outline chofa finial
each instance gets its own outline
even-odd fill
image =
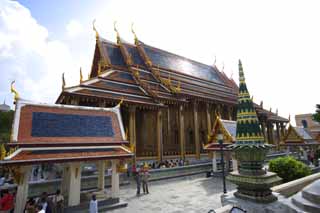
[[[131,32],[133,33],[134,37],[135,44],[138,45],[139,41],[133,27],[134,23],[132,23],[131,26]]]
[[[62,75],[62,90],[64,90],[66,85],[65,81],[65,77],[63,72]]]
[[[14,95],[14,100],[17,101],[20,97],[18,93],[14,87],[15,81],[15,80],[11,82],[11,93],[15,94]]]
[[[93,30],[95,31],[96,35],[96,40],[100,39],[99,38],[99,34],[95,26],[95,24],[96,20],[94,18],[92,25],[93,23]]]
[[[116,32],[117,38],[117,42],[119,45],[120,41],[120,36],[118,31],[116,27],[116,25],[117,21],[114,21],[114,31]]]
[[[83,78],[82,69],[80,66],[80,85],[83,81]]]

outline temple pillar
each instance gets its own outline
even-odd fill
[[[69,164],[66,163],[64,164],[63,165],[62,177],[61,184],[61,188],[60,186],[61,193],[65,198],[68,197],[68,189],[70,181],[70,175],[69,168]]]
[[[262,121],[261,124],[262,132],[265,139],[268,140],[266,133],[266,125],[264,121]]]
[[[111,183],[112,181],[111,185],[112,183],[111,196],[113,198],[118,198],[119,196],[119,174],[117,170],[117,160],[112,160],[112,176]]]
[[[281,139],[280,134],[280,129],[278,121],[276,124],[276,128],[277,140],[277,149],[281,148],[280,147],[280,143]]]
[[[70,103],[71,105],[75,105],[78,106],[79,104],[79,100],[76,96],[76,98],[71,99]]]
[[[210,106],[207,102],[206,107],[206,111],[207,125],[208,135],[212,134],[211,133],[212,128],[211,130],[212,127],[211,126],[211,121],[210,110]]]
[[[217,172],[218,171],[217,166],[217,158],[216,160],[217,156],[217,155],[215,151],[212,151],[212,166],[213,172]]]
[[[160,109],[159,109],[157,113],[157,157],[158,161],[160,161],[161,162],[163,158],[163,144],[162,137],[163,139],[162,134],[162,113]]]
[[[228,109],[228,119],[231,120],[232,120],[232,106],[229,106]]]
[[[129,135],[130,145],[133,146],[133,155],[134,153],[133,160],[133,165],[136,165],[136,110],[135,106],[130,106],[129,109]]]
[[[19,171],[20,175],[18,182],[16,197],[15,202],[15,206],[14,213],[19,213],[24,212],[25,205],[27,201],[29,184],[29,179],[31,174],[32,166],[22,166],[24,167],[20,167],[18,173]]]
[[[282,140],[283,139],[286,133],[285,132],[285,126],[283,122],[280,123],[281,135]]]
[[[193,106],[194,128],[194,136],[196,151],[196,158],[199,159],[200,159],[200,146],[199,129],[198,114],[198,110],[197,103],[194,103]]]
[[[184,124],[183,107],[181,104],[179,107],[178,118],[179,116],[179,137],[180,151],[180,155],[181,159],[185,159],[185,137]]]
[[[233,171],[238,171],[238,162],[236,158],[235,159],[235,154],[233,151],[231,155],[232,161],[232,165]]]
[[[102,161],[97,162],[98,174],[98,190],[104,192],[105,188],[105,173],[106,161],[104,160],[100,160]]]
[[[72,162],[74,163],[70,163],[69,172],[70,176],[69,180],[68,195],[68,206],[75,206],[80,204],[80,197],[81,179],[81,167],[80,162]]]

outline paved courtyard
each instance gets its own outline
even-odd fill
[[[149,188],[150,194],[146,195],[136,196],[136,189],[133,183],[128,186],[124,186],[120,188],[120,197],[122,201],[128,202],[128,207],[111,211],[109,212],[118,213],[137,213],[135,212],[144,213],[170,213],[187,212],[207,213],[209,210],[221,207],[220,198],[222,191],[222,179],[218,177],[205,178],[203,174],[196,176],[165,180],[150,183]],[[235,185],[227,182],[227,189],[230,190],[235,189]]]

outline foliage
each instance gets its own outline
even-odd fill
[[[12,125],[14,113],[14,111],[9,111],[7,112],[0,112],[0,142],[8,142],[10,139],[10,137]]]
[[[316,112],[317,113],[313,114],[313,120],[318,121],[316,122],[320,122],[320,104],[317,104],[316,107]]]
[[[278,176],[282,178],[284,183],[307,176],[311,174],[311,171],[309,167],[303,163],[297,160],[292,157],[281,157],[274,159],[269,162],[269,171],[277,173]]]

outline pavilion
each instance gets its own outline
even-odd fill
[[[63,168],[61,191],[67,201],[67,206],[76,206],[80,204],[81,170],[81,164],[84,162],[96,162],[99,173],[98,180],[98,189],[101,193],[105,193],[105,170],[107,161],[111,161],[112,169],[112,181],[111,198],[119,198],[119,172],[123,167],[125,159],[131,159],[133,155],[128,145],[125,135],[120,112],[120,104],[112,108],[82,107],[78,106],[52,105],[37,103],[33,103],[16,98],[16,105],[11,142],[9,144],[11,150],[5,158],[0,163],[10,169],[14,176],[15,180],[18,185],[16,198],[15,213],[22,213],[28,196],[28,183],[33,164],[56,163],[61,164]]]

